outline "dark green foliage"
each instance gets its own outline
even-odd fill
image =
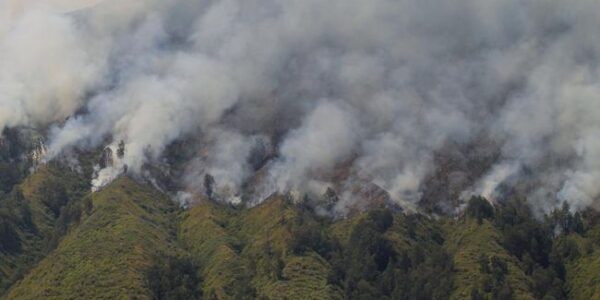
[[[255,274],[261,274],[265,275],[270,278],[275,280],[279,280],[283,279],[283,273],[284,263],[282,259],[275,253],[271,244],[265,244],[262,249],[262,253],[266,254],[265,256],[254,259],[251,263],[251,269],[256,271]]]
[[[0,252],[3,252],[13,254],[20,252],[22,247],[21,243],[21,239],[17,230],[20,228],[25,230],[30,229],[31,231],[35,231],[35,227],[33,225],[29,208],[24,201],[22,193],[19,188],[15,188],[8,194],[4,195],[0,194]]]
[[[493,299],[504,300],[512,300],[513,298],[513,293],[511,288],[506,281],[499,288],[495,289],[492,291]]]
[[[378,210],[373,210],[368,213],[368,217],[371,222],[375,227],[376,230],[383,233],[384,232],[392,225],[393,221],[393,216],[390,210],[388,209],[376,209]]]
[[[406,284],[397,286],[393,293],[393,299],[447,299],[453,290],[453,267],[452,258],[441,248],[434,248],[420,263],[411,261],[412,268],[409,268],[406,278]],[[402,272],[400,267],[395,270]]]
[[[479,196],[473,196],[469,201],[466,211],[466,215],[473,218],[477,219],[480,225],[483,219],[490,219],[494,217],[494,209],[490,203],[484,198]]]
[[[582,234],[584,231],[584,227],[580,212],[576,212],[574,215],[570,210],[570,207],[568,203],[564,202],[561,209],[554,210],[546,219],[546,222],[548,226],[552,227],[553,230],[558,232],[567,234],[571,233],[575,233]]]
[[[367,218],[352,231],[349,242],[351,246],[344,251],[345,274],[346,274],[345,288],[348,294],[361,293],[361,290],[365,290],[366,283],[375,281],[380,274],[388,268],[388,264],[395,254],[389,241],[383,235],[393,222],[393,217],[388,210],[374,210],[369,212]],[[364,281],[360,286],[358,285],[361,280]]]
[[[0,266],[4,267],[5,276],[0,276],[0,293],[4,292],[11,284],[22,278],[31,267],[55,248],[70,226],[78,222],[86,205],[90,205],[89,201],[80,201],[81,197],[88,192],[88,186],[83,179],[76,176],[69,170],[54,165],[45,167],[44,174],[52,174],[53,176],[44,177],[44,180],[36,180],[34,184],[27,182],[31,194],[26,200],[20,186],[16,184],[8,194],[0,194],[0,252],[7,255],[7,260],[16,262],[4,266],[0,256]]]
[[[416,231],[418,220],[418,216],[416,215],[407,215],[405,219],[405,227],[408,235],[411,239],[415,239],[416,237]]]
[[[367,225],[359,226],[352,232],[350,239],[350,245],[353,245],[345,253],[348,265],[348,279],[351,285],[355,284],[362,278],[373,280],[386,268],[392,251],[391,246],[387,240],[380,233]]]
[[[484,274],[484,278],[480,287],[474,287],[471,293],[471,299],[486,299],[486,295],[490,295],[494,299],[512,299],[512,290],[506,281],[506,277],[508,273],[508,268],[507,263],[497,256],[493,256],[490,258],[485,254],[482,253],[478,260],[480,267],[480,272]]]
[[[31,213],[30,209],[24,199],[21,190],[16,186],[10,193],[4,195],[0,194],[0,219],[14,223],[17,226],[21,228],[28,228],[35,229],[32,220]]]
[[[27,241],[22,238],[22,232],[28,232],[34,235],[38,233],[37,229],[33,222],[30,209],[24,199],[20,189],[16,187],[8,194],[0,194],[0,256],[5,255],[17,257],[27,251],[26,246]],[[0,294],[6,290],[10,285],[20,279],[25,272],[29,268],[29,263],[24,262],[10,267],[15,268],[4,277],[0,276]]]
[[[564,283],[559,277],[555,270],[551,268],[544,269],[540,267],[536,267],[531,276],[533,283],[532,289],[536,298],[541,299],[566,299],[565,292],[563,288]]]
[[[505,278],[505,276],[508,272],[508,268],[506,262],[505,262],[497,256],[493,256],[490,260],[490,274],[492,274],[495,281],[498,282],[503,282]]]
[[[189,259],[172,257],[158,257],[155,264],[147,270],[146,277],[148,288],[153,292],[153,299],[178,300],[187,300],[202,299],[202,293],[200,289],[201,280],[197,272],[198,268]]]
[[[485,300],[486,298],[482,294],[478,288],[474,287],[473,287],[471,291],[471,300]]]
[[[534,217],[525,199],[510,199],[498,207],[495,214],[494,225],[501,230],[504,247],[513,255],[522,261],[525,273],[532,277],[534,295],[539,298],[549,297],[553,299],[565,299],[566,293],[564,287],[565,271],[563,255],[559,254],[556,241],[553,241],[553,229],[547,223],[541,222]],[[561,215],[561,218],[569,218]]]
[[[335,247],[334,242],[327,235],[324,229],[326,228],[323,223],[327,221],[317,219],[314,214],[306,213],[301,213],[294,221],[292,225],[291,232],[292,238],[290,242],[290,247],[295,254],[301,255],[310,250],[317,252],[320,255],[325,258],[329,258],[331,256],[331,252]]]
[[[21,173],[18,168],[15,168],[15,166],[9,163],[0,162],[0,191],[9,192],[13,187],[15,185],[20,182],[21,178]]]
[[[4,252],[11,253],[19,252],[21,249],[21,242],[18,234],[15,229],[13,224],[4,219],[0,219],[0,252]]]
[[[31,163],[28,157],[23,153],[28,153],[32,148],[31,141],[32,137],[26,135],[18,129],[12,128],[5,128],[0,134],[0,191],[7,193],[11,191],[14,185],[20,183],[23,178],[27,173]]]
[[[442,247],[443,240],[440,233],[436,230],[428,233],[432,236],[420,236],[418,240],[412,240],[409,248],[396,252],[386,234],[394,222],[394,217],[389,210],[375,210],[368,213],[367,218],[355,226],[350,236],[348,246],[331,257],[332,271],[329,281],[343,288],[348,299],[445,299],[449,297],[453,288],[452,272],[453,268],[452,259]],[[406,216],[405,225],[409,228],[404,228],[417,236],[418,217]]]
[[[554,246],[551,253],[552,259],[560,259],[564,261],[572,261],[578,258],[580,254],[579,250],[575,242],[567,237],[563,236],[557,238]]]
[[[56,184],[55,182],[49,181],[45,181],[40,188],[40,193],[42,196],[42,200],[54,217],[58,218],[60,214],[61,208],[69,202],[69,198],[67,194],[64,186]]]
[[[472,197],[465,212],[467,219],[432,218],[418,214],[405,215],[385,209],[376,209],[339,222],[318,216],[308,202],[294,203],[291,197],[252,222],[252,210],[244,211],[243,216],[234,209],[215,206],[215,213],[200,217],[196,227],[208,219],[215,224],[207,231],[195,237],[192,242],[211,234],[220,235],[218,240],[213,241],[215,250],[199,247],[209,259],[201,260],[167,256],[155,258],[155,263],[144,272],[147,286],[155,299],[199,299],[200,294],[207,298],[225,295],[237,299],[250,299],[275,293],[274,287],[278,285],[277,293],[286,293],[287,284],[301,287],[318,272],[321,283],[311,283],[310,288],[325,286],[349,299],[448,299],[451,295],[474,299],[513,299],[525,294],[538,299],[566,299],[570,288],[573,266],[598,251],[600,215],[592,212],[573,213],[565,205],[541,221],[535,217],[524,199],[511,199],[500,203],[495,207],[482,197]],[[0,193],[0,252],[17,254],[27,251],[29,238],[38,241],[36,254],[43,256],[56,247],[65,235],[80,229],[74,226],[88,219],[91,203],[86,195],[88,186],[78,181],[55,176],[43,182],[36,189],[26,190],[27,200],[17,187],[7,194]],[[448,232],[455,229],[482,232],[493,238],[494,246],[461,257],[453,247],[453,238],[462,237]],[[31,264],[23,264],[0,281],[1,292],[29,271],[38,258],[28,258]],[[138,207],[144,212],[143,223],[158,224],[148,217],[158,212],[151,203],[143,202]],[[215,179],[207,175],[204,182],[207,193],[211,194]],[[211,258],[222,259],[224,268],[217,268],[207,263],[218,261]],[[49,221],[37,231],[35,223],[40,219]],[[262,228],[262,221],[273,216],[274,222]],[[226,288],[219,289],[209,285],[213,280]],[[462,275],[467,272],[472,281],[465,284]],[[223,269],[239,276],[223,277]],[[253,234],[260,237],[260,243],[253,244]],[[204,274],[206,281],[202,285],[198,269]],[[514,279],[528,279],[516,285]],[[183,248],[177,255],[188,255]],[[30,206],[32,196],[37,206]],[[259,235],[264,228],[269,234]],[[192,262],[201,262],[202,269]],[[256,228],[247,229],[249,223]],[[124,189],[123,194],[132,195]],[[180,238],[174,234],[170,239]]]
[[[60,240],[67,232],[70,226],[74,224],[79,223],[81,218],[84,213],[91,211],[92,205],[90,198],[86,198],[79,201],[73,201],[68,203],[60,208],[60,212],[56,220],[52,232],[48,236],[46,240],[46,244],[45,248],[47,252],[48,252],[55,248],[58,244]]]
[[[494,223],[502,232],[503,242],[505,248],[512,254],[523,260],[526,255],[530,257],[536,263],[546,268],[549,263],[549,255],[552,245],[551,234],[542,224],[534,218],[529,207],[524,200],[519,200],[513,199],[505,203],[498,209]]]

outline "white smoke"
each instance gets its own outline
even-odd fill
[[[470,197],[479,195],[492,202],[496,202],[498,197],[497,190],[499,186],[507,180],[511,176],[516,174],[519,170],[519,165],[509,162],[497,164],[491,169],[489,173],[484,176],[472,190],[464,191],[460,197],[466,202]]]
[[[95,52],[82,32],[77,31],[74,20],[62,14],[58,14],[43,6],[34,6],[28,9],[17,10],[10,1],[0,4],[0,11],[3,15],[0,22],[0,128],[25,125],[44,125],[57,121],[61,121],[71,115],[82,105],[85,92],[99,83],[103,74],[104,60],[94,57]]]
[[[544,211],[565,200],[577,209],[593,205],[600,196],[596,183],[600,178],[600,87],[598,81],[600,50],[598,1],[586,0],[571,3],[555,0],[462,0],[440,1],[279,0],[169,1],[148,0],[72,3],[58,1],[55,6],[32,1],[12,1],[0,4],[0,127],[53,125],[49,133],[48,160],[72,148],[92,149],[122,139],[127,150],[121,162],[133,173],[142,174],[145,165],[164,162],[166,150],[181,139],[195,141],[182,175],[183,189],[201,192],[205,175],[214,177],[216,191],[224,201],[238,201],[250,182],[259,199],[274,191],[322,194],[322,189],[335,188],[340,195],[349,193],[351,186],[370,182],[386,191],[394,202],[411,208],[421,201],[429,179],[451,175],[460,155],[442,163],[437,157],[452,145],[476,148],[482,135],[500,145],[499,156],[490,158],[479,178],[470,178],[458,188],[497,199],[497,186],[507,185],[526,194],[533,205]],[[103,185],[120,173],[112,170],[99,170],[96,184]],[[260,146],[268,149],[251,163]]]
[[[237,132],[218,128],[214,128],[204,136],[200,147],[206,147],[199,156],[194,159],[186,168],[186,183],[197,193],[206,193],[204,184],[200,184],[207,174],[212,177],[214,181],[213,189],[215,194],[219,196],[220,200],[238,204],[241,200],[240,192],[244,181],[248,179],[252,172],[248,159],[255,143],[260,140],[260,137],[250,137],[242,135]]]
[[[359,140],[358,126],[355,122],[356,118],[349,112],[331,102],[323,101],[316,108],[308,114],[299,128],[293,130],[287,135],[280,148],[280,157],[274,161],[269,171],[267,182],[269,190],[259,198],[263,198],[276,191],[299,191],[306,190],[310,185],[316,186],[315,182],[307,181],[306,178],[317,178],[332,169],[335,163],[348,158],[353,152]]]

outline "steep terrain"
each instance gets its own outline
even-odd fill
[[[566,256],[569,261],[566,265],[567,288],[570,292],[571,299],[600,299],[600,248],[598,247],[600,240],[600,227],[596,226],[594,229],[590,230],[583,235],[575,234],[568,237],[560,241],[563,246],[562,254]]]
[[[162,193],[127,176],[123,176],[94,194],[77,173],[56,165],[48,165],[38,170],[1,198],[0,267],[4,299],[353,299],[594,299],[600,295],[600,230],[598,213],[572,214],[566,206],[540,221],[534,218],[522,201],[509,201],[495,208],[482,198],[472,198],[463,216],[455,219],[394,212],[384,208],[368,210],[340,220],[318,216],[310,206],[292,202],[291,197],[275,194],[259,205],[249,209],[221,204],[204,199],[190,209],[180,209]]]
[[[507,270],[502,288],[512,291],[513,296],[518,299],[534,299],[531,289],[531,279],[527,277],[519,266],[519,260],[511,255],[502,245],[502,239],[501,235],[487,219],[480,224],[475,220],[466,219],[458,222],[449,222],[446,229],[447,242],[445,247],[453,254],[456,275],[455,280],[456,289],[452,293],[452,299],[461,299],[470,298],[472,290],[477,290],[486,284],[487,279],[485,272],[480,266],[481,260],[487,260],[491,258],[498,259],[506,264]]]
[[[89,189],[87,183],[77,174],[65,168],[55,165],[48,165],[38,169],[35,173],[28,177],[19,185],[15,185],[10,193],[4,195],[0,194],[0,231],[1,235],[0,249],[0,291],[5,290],[11,283],[20,278],[38,261],[50,252],[57,244],[59,240],[65,233],[70,224],[78,219],[87,204],[83,197]]]
[[[57,248],[37,265],[31,272],[8,293],[7,299],[35,299],[46,298],[64,299],[103,298],[107,299],[124,298],[151,298],[151,293],[146,285],[144,272],[153,262],[156,257],[174,255],[178,252],[175,242],[173,217],[177,211],[173,203],[156,191],[140,185],[126,177],[122,177],[100,192],[91,195],[91,210],[83,215],[80,224],[66,235]]]

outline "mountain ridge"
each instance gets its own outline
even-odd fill
[[[377,298],[384,299],[553,299],[590,299],[600,288],[600,281],[593,271],[600,255],[599,227],[594,212],[572,214],[567,206],[540,221],[517,199],[493,208],[484,198],[472,198],[463,215],[455,218],[429,216],[375,208],[338,220],[320,216],[307,204],[293,202],[287,195],[274,195],[253,208],[243,208],[202,199],[188,209],[181,209],[163,193],[126,175],[120,177],[99,191],[92,193],[76,173],[70,173],[58,165],[47,165],[28,176],[18,188],[38,230],[38,238],[19,233],[19,240],[24,244],[37,242],[37,258],[21,270],[23,280],[13,279],[1,299],[62,299],[69,298],[112,299],[116,298],[145,299],[349,299]],[[33,258],[24,245],[19,255]],[[1,197],[4,206],[14,203]],[[7,260],[0,269],[6,274]],[[52,202],[63,196],[65,201]]]

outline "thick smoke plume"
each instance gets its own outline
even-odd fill
[[[235,0],[213,1],[198,0],[72,1],[12,1],[0,2],[0,128],[26,126],[48,129],[47,159],[53,159],[73,149],[116,148],[123,140],[126,151],[110,165],[98,170],[94,183],[99,187],[124,171],[150,177],[154,170],[163,170],[178,178],[172,192],[209,194],[222,201],[257,203],[273,192],[287,192],[317,198],[335,191],[338,212],[376,190],[385,191],[386,200],[412,210],[431,202],[436,211],[451,212],[470,194],[483,194],[494,202],[514,192],[525,196],[541,213],[567,200],[575,210],[597,205],[600,195],[600,36],[599,1],[591,0],[569,2],[554,0],[399,0],[330,0]]]

